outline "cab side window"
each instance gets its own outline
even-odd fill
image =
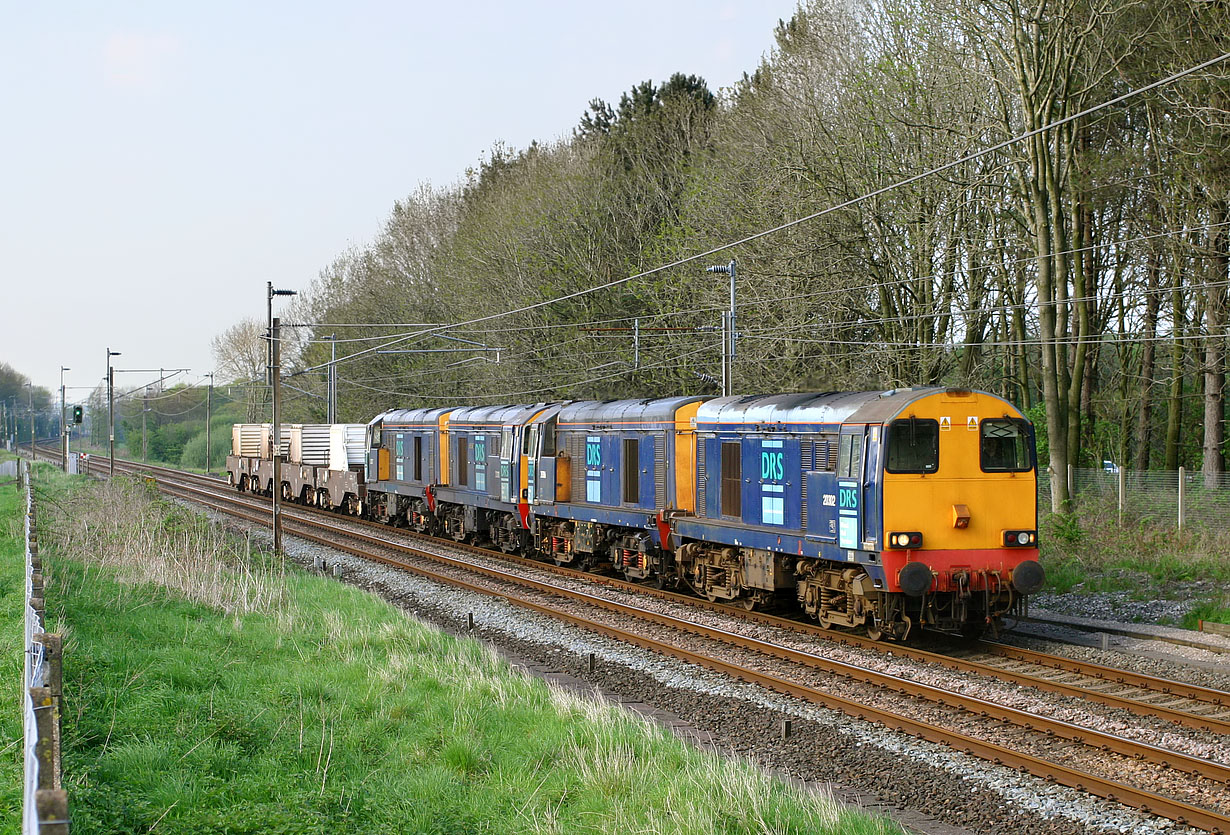
[[[840,437],[837,467],[837,475],[841,478],[859,479],[862,475],[863,441],[862,435],[845,434]]]
[[[627,504],[639,504],[639,439],[624,439],[623,444],[622,477],[623,485],[623,502]]]
[[[468,438],[463,435],[457,438],[457,463],[458,473],[457,482],[458,486],[468,486],[469,457]]]

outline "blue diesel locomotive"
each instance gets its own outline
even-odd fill
[[[507,552],[536,553],[562,565],[617,571],[631,579],[688,588],[697,594],[750,608],[793,601],[824,627],[864,628],[871,636],[903,640],[914,627],[979,634],[1041,587],[1044,578],[1037,562],[1036,466],[1032,425],[1009,402],[990,394],[959,389],[917,388],[892,391],[559,403],[391,411],[370,422],[362,505],[371,518],[497,546]]]

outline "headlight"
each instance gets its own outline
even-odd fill
[[[891,532],[888,537],[888,543],[891,548],[906,549],[904,548],[917,549],[922,547],[923,539],[921,532]]]

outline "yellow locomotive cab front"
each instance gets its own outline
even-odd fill
[[[938,391],[912,402],[885,424],[882,475],[884,563],[888,588],[912,597],[951,596],[955,606],[977,595],[988,619],[1009,605],[1015,595],[1032,593],[1042,586],[1042,571],[1037,562],[1037,474],[1032,426],[1013,405],[991,394],[950,389]],[[961,620],[960,612],[950,614],[954,622]],[[943,611],[931,615],[943,619]]]

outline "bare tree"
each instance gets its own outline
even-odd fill
[[[216,365],[216,372],[231,384],[246,387],[246,412],[249,422],[258,422],[264,417],[269,400],[269,389],[266,383],[266,341],[265,326],[254,318],[246,318],[233,325],[212,340],[211,347]]]

